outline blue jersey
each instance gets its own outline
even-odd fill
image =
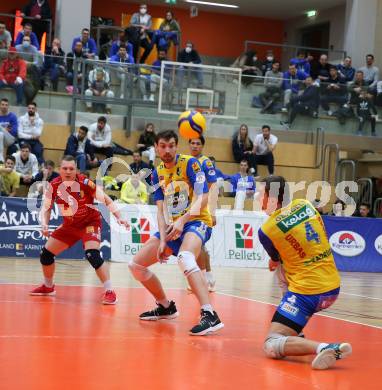
[[[239,173],[235,174],[236,175],[231,176],[230,181],[233,187],[231,192],[237,193],[235,192],[242,191],[252,190],[254,191],[256,190],[256,186],[255,181],[253,176],[243,176]]]
[[[201,155],[203,156],[198,157],[198,160],[201,165],[202,171],[204,172],[208,186],[213,185],[211,184],[216,183],[217,179],[216,171],[211,161],[208,157]]]

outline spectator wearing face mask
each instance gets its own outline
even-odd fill
[[[239,68],[242,69],[242,83],[244,86],[248,86],[255,81],[254,76],[262,76],[262,66],[261,62],[258,58],[256,51],[251,50],[239,56],[231,66],[235,68]]]
[[[88,28],[83,28],[81,32],[81,36],[74,38],[72,44],[72,51],[74,51],[77,43],[80,42],[82,43],[82,50],[84,57],[91,59],[94,59],[97,55],[97,48],[96,43],[94,39],[90,37],[90,32]]]
[[[43,153],[43,146],[40,140],[42,134],[44,122],[40,117],[37,111],[37,106],[35,102],[33,102],[27,106],[27,113],[19,118],[18,124],[18,136],[20,144],[24,143],[28,143],[31,147],[31,151],[36,157],[40,165],[44,162]]]
[[[262,68],[263,76],[265,76],[267,72],[272,70],[273,64],[275,63],[275,59],[274,54],[272,50],[268,50],[266,56],[266,58],[262,65]]]
[[[15,46],[20,45],[24,42],[23,41],[24,36],[29,36],[31,41],[31,45],[33,45],[37,50],[41,50],[40,49],[39,41],[36,35],[32,30],[32,25],[29,23],[25,23],[24,26],[23,30],[19,32],[16,38],[15,42]]]
[[[189,64],[201,64],[202,62],[199,54],[191,41],[188,41],[184,49],[178,53],[178,62]],[[203,86],[203,74],[201,68],[192,68],[191,74],[195,75],[197,79],[197,87],[200,88]],[[178,86],[181,87],[183,86],[183,81],[186,67],[183,65],[178,67]]]
[[[15,47],[10,47],[8,50],[8,57],[1,63],[0,70],[0,88],[11,88],[16,90],[17,105],[21,105],[22,103],[24,92],[24,82],[26,78],[27,68],[26,62],[22,59],[19,58]]]
[[[42,69],[43,59],[42,55],[40,54],[38,50],[35,46],[31,45],[31,39],[28,35],[23,38],[22,44],[16,46],[16,49],[19,54],[20,58],[24,59],[28,64],[30,69],[30,67],[35,67],[36,70],[40,73]]]
[[[134,49],[134,57],[136,63],[145,63],[145,62],[151,51],[153,46],[150,40],[149,33],[152,27],[152,19],[151,15],[147,11],[147,4],[141,4],[139,12],[133,14],[130,20],[129,26],[135,30]],[[139,51],[140,47],[144,48],[144,51],[139,61],[138,60]]]

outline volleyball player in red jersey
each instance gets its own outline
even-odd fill
[[[40,259],[44,276],[44,283],[31,291],[30,295],[46,295],[51,296],[56,294],[53,278],[55,269],[55,257],[62,252],[75,244],[78,240],[82,240],[85,253],[87,259],[93,267],[105,290],[102,301],[103,304],[113,305],[118,301],[110,280],[109,268],[104,262],[100,254],[101,228],[101,215],[94,204],[94,200],[104,203],[120,224],[128,228],[128,223],[122,219],[119,212],[108,195],[92,181],[85,176],[77,173],[76,162],[72,156],[65,156],[62,160],[60,166],[60,176],[53,180],[45,191],[43,204],[41,212],[41,226],[43,235],[49,237],[40,255]],[[59,206],[63,218],[63,222],[50,236],[48,228],[52,206],[55,202]]]

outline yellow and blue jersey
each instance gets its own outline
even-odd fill
[[[340,284],[340,279],[321,216],[308,200],[298,199],[293,201],[287,206],[274,212],[259,230],[259,239],[271,258],[282,262],[283,267],[290,291],[299,294],[313,295],[327,292],[339,288]]]
[[[198,160],[192,156],[180,154],[176,156],[176,164],[171,168],[166,168],[164,163],[162,162],[157,166],[153,173],[153,185],[155,189],[154,196],[155,201],[163,200],[169,219],[168,223],[171,223],[189,211],[195,194],[200,195],[204,193],[208,193],[208,188],[205,175]],[[199,215],[191,215],[190,221],[201,221],[210,228],[212,225],[212,219],[207,206],[200,210]]]
[[[201,156],[197,158],[205,175],[208,186],[209,188],[212,184],[217,182],[217,178],[216,171],[211,161],[207,156],[201,155]]]

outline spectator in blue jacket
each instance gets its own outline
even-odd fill
[[[72,51],[74,51],[77,42],[82,42],[82,49],[83,53],[86,58],[94,59],[97,54],[97,48],[96,43],[94,39],[90,37],[90,32],[88,28],[83,28],[81,34],[81,36],[79,37],[74,38],[72,44]]]
[[[340,77],[343,78],[346,83],[349,83],[353,81],[355,76],[355,68],[352,67],[352,61],[351,57],[348,56],[344,59],[343,64],[339,64],[337,67],[339,74]]]
[[[112,64],[119,65],[119,66],[115,68],[114,73],[117,78],[121,81],[120,94],[120,98],[123,100],[126,88],[126,83],[127,75],[129,71],[128,64],[134,64],[134,57],[127,53],[127,49],[125,45],[121,44],[117,54],[111,57],[108,61]]]
[[[241,160],[240,165],[239,172],[229,178],[232,185],[232,191],[230,194],[231,197],[235,197],[235,204],[234,208],[237,210],[242,210],[244,207],[244,201],[248,198],[252,198],[255,192],[256,188],[255,180],[253,176],[248,174],[249,170],[249,165],[247,160]]]
[[[23,30],[19,32],[16,38],[14,46],[20,45],[24,42],[23,41],[24,36],[30,36],[31,44],[33,46],[38,50],[40,49],[40,45],[38,39],[36,35],[32,30],[32,25],[29,23],[25,23],[24,26]]]
[[[297,53],[297,57],[291,59],[290,62],[291,65],[295,65],[298,71],[299,70],[300,70],[304,72],[308,75],[310,75],[311,66],[308,60],[308,58],[306,58],[306,54],[303,50],[299,50]]]
[[[94,150],[89,139],[87,138],[88,128],[82,125],[78,130],[76,134],[73,134],[68,138],[64,155],[70,155],[77,159],[77,164],[78,168],[81,172],[85,172],[88,169],[96,167],[100,164],[94,153]]]
[[[17,151],[17,148],[14,147],[12,148],[17,140],[18,124],[17,116],[12,112],[9,111],[9,102],[7,98],[2,98],[0,102],[0,163],[4,162],[4,151],[3,153],[4,146],[9,148],[7,154],[11,154]]]
[[[287,112],[287,108],[293,95],[297,95],[300,89],[301,82],[305,80],[307,76],[307,74],[301,70],[297,70],[296,65],[290,64],[288,71],[284,72],[283,77],[283,81],[282,88],[284,92],[284,103],[283,112]]]
[[[127,49],[127,52],[129,56],[133,57],[133,45],[129,42],[128,41],[124,30],[118,33],[118,39],[112,42],[112,46],[111,46],[109,54],[109,58],[115,56],[118,52],[121,45],[125,45]]]
[[[192,42],[188,41],[185,48],[179,52],[178,57],[178,62],[192,64],[201,64],[201,59],[199,55]],[[193,68],[191,74],[196,75],[198,88],[203,86],[203,74],[201,68]],[[178,73],[178,86],[182,88],[184,76],[185,70],[185,66],[181,65],[183,66],[179,66]]]
[[[307,115],[317,117],[318,110],[319,106],[319,88],[316,84],[315,86],[313,77],[309,76],[305,79],[304,83],[306,87],[302,94],[292,97],[288,113],[288,121],[281,121],[280,123],[284,128],[288,130],[294,121],[298,114]]]

